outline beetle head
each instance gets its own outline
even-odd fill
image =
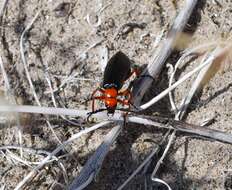
[[[114,114],[117,104],[117,97],[118,93],[116,88],[113,87],[105,89],[105,98],[104,102],[105,100],[105,105],[107,109],[109,115],[110,114]]]

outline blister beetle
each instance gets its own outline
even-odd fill
[[[139,72],[137,68],[132,68],[132,64],[130,60],[125,54],[120,51],[111,57],[106,66],[104,72],[103,81],[101,85],[101,87],[97,88],[92,94],[91,98],[92,102],[92,110],[93,111],[88,114],[90,115],[94,113],[106,110],[108,114],[114,114],[118,104],[127,105],[130,110],[130,105],[132,105],[131,100],[132,96],[131,95],[130,87],[125,90],[120,91],[124,84],[126,80],[130,78],[134,73],[138,76]],[[104,109],[100,109],[95,111],[95,100],[100,100],[104,102],[106,108]],[[99,96],[95,96],[99,91],[102,94]]]

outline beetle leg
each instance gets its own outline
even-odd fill
[[[125,83],[134,73],[136,76],[137,79],[141,73],[141,69],[140,71],[137,67],[135,68],[132,69],[132,70],[124,81]],[[132,87],[134,83],[134,80],[130,82],[128,87],[127,89],[129,92]]]
[[[124,90],[118,93],[119,96],[129,96],[130,99],[131,97],[131,91],[129,89],[125,89],[127,90]]]
[[[117,99],[118,102],[123,105],[128,105],[129,107],[130,103],[128,100],[129,99],[120,100],[122,99]]]
[[[134,67],[134,69],[133,67],[131,71],[125,80],[124,82],[130,78],[133,74],[135,74],[137,78],[141,73],[141,71],[138,67]]]
[[[131,102],[132,97],[131,93],[132,92],[128,89],[125,90],[118,93],[119,97],[120,96],[128,97],[124,99],[127,100],[125,101]]]
[[[124,90],[126,91],[119,92],[118,96],[119,95],[123,96],[126,98],[122,100],[121,99],[117,99],[119,103],[123,104],[124,105],[128,105],[130,109],[130,106],[132,97],[131,92],[128,90]]]
[[[98,110],[87,113],[88,117],[87,115],[87,120],[88,124],[90,122],[89,118],[92,117],[90,116],[96,113],[101,112],[106,110],[108,109],[98,109]]]
[[[128,110],[130,110],[130,106],[131,104],[129,100],[128,99],[120,100],[122,99],[117,99],[117,101],[123,105],[127,105],[128,106]],[[127,112],[128,113],[127,111],[125,115],[124,113],[124,116],[127,116]]]
[[[116,100],[123,105],[127,105],[130,110],[131,106],[132,106],[137,110],[139,110],[139,108],[134,105],[131,100],[132,100],[131,90],[130,92],[130,90],[126,90],[121,92],[120,91],[119,95],[128,96],[128,98],[122,99],[124,100],[118,99]]]
[[[91,96],[91,100],[97,92],[105,93],[104,92],[104,90],[100,88],[96,88],[98,89],[94,90]]]
[[[94,97],[94,99],[103,100],[105,99],[105,96],[98,96]]]
[[[92,100],[92,112],[96,111],[95,110],[95,99],[100,100],[104,100],[105,98],[105,96],[95,96],[97,97],[93,97]]]
[[[136,75],[137,78],[141,73],[141,69],[140,69],[137,67],[136,67],[132,69],[131,76],[134,74]]]
[[[98,92],[104,93],[104,90],[100,88],[96,88],[98,89],[94,90],[91,96],[92,104],[92,111],[94,111],[95,103],[95,99],[98,99],[98,97],[95,97],[95,94]]]

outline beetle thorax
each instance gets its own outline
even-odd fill
[[[118,93],[116,88],[112,87],[113,88],[109,88],[105,89],[105,93],[104,91],[105,97],[105,104],[108,110],[108,111],[112,109],[112,111],[115,110],[115,109],[117,105],[117,97]]]

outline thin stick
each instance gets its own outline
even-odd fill
[[[26,105],[0,105],[0,112],[12,112],[29,113],[33,113],[54,115],[64,115],[75,116],[86,117],[88,112],[90,111],[86,110],[71,109],[63,108],[45,107],[34,106]],[[99,115],[102,114],[103,116],[103,113],[99,113]]]
[[[151,179],[155,182],[161,183],[161,184],[165,185],[168,189],[169,190],[173,190],[171,188],[165,181],[158,178],[152,177]]]
[[[205,62],[194,69],[188,73],[183,76],[183,77],[173,84],[168,88],[163,91],[158,95],[152,99],[148,102],[144,104],[141,106],[139,107],[143,110],[146,109],[156,103],[169,93],[169,92],[173,90],[182,83],[189,78],[194,74],[203,68],[207,65],[212,61],[212,59]]]
[[[6,145],[4,146],[0,146],[0,150],[4,150],[9,149],[18,150],[23,149],[23,151],[27,151],[26,152],[38,155],[49,155],[50,153],[50,152],[43,150],[37,150],[33,148],[26,147],[15,145]]]
[[[144,115],[136,116],[130,116],[129,114],[128,118],[128,122],[136,123],[146,125],[150,125],[162,128],[167,128],[167,129],[171,128],[180,131],[195,134],[202,136],[203,136],[224,142],[231,143],[232,145],[232,135],[228,134],[215,130],[204,127],[203,129],[202,127],[195,125],[189,124],[182,122],[166,118],[151,116],[153,117],[143,116]],[[33,106],[22,106],[4,105],[0,105],[0,112],[12,112],[35,113],[39,113],[55,115],[64,115],[77,116],[86,118],[89,111],[87,110],[78,110],[74,109],[58,108],[41,107]],[[97,113],[93,116],[99,119],[109,119],[106,113]],[[123,119],[119,113],[115,113],[110,120],[115,121],[122,121]],[[173,124],[175,126],[169,126],[165,125],[168,123],[171,125]]]
[[[61,84],[57,87],[53,89],[52,93],[54,93],[61,89],[64,85],[68,83],[76,80],[83,81],[88,81],[96,83],[100,82],[100,80],[96,79],[80,78],[75,77],[79,75],[79,73],[75,73],[74,75],[71,75],[67,77],[61,77],[64,78],[62,82],[61,80]],[[51,90],[48,90],[43,93],[45,94],[51,93]],[[61,78],[60,76],[56,76],[56,77],[60,77]]]
[[[42,163],[37,166],[16,186],[14,190],[20,190],[41,168],[43,168],[46,163],[55,155],[67,145],[71,143],[73,141],[77,139],[84,134],[86,134],[97,129],[106,125],[110,123],[109,121],[106,121],[99,124],[93,126],[84,130],[80,131],[79,133],[75,134],[67,140],[60,145],[54,150],[44,159],[40,162]]]
[[[164,136],[162,140],[159,144],[159,145],[156,146],[149,155],[139,166],[127,179],[117,190],[122,190],[135,176],[136,175],[141,171],[144,166],[148,163],[155,154],[157,154],[160,149],[160,147],[166,140],[166,139],[168,136],[170,132],[169,130]]]
[[[19,157],[15,154],[9,150],[7,148],[6,152],[9,154],[5,154],[7,158],[8,156],[9,158],[14,160],[27,166],[31,168],[32,168],[32,164],[36,164],[34,163],[32,163]]]
[[[79,190],[83,189],[92,181],[94,176],[96,176],[99,171],[100,170],[105,157],[108,153],[110,149],[110,147],[118,136],[122,129],[121,125],[118,125],[111,129],[111,130],[104,138],[104,140],[98,148],[97,148],[95,152],[88,160],[85,164],[79,175],[76,177],[68,188],[70,190],[74,190],[79,189]]]
[[[5,84],[7,94],[4,95],[10,98],[10,100],[14,103],[12,104],[17,104],[15,99],[14,94],[11,89],[10,87],[10,83],[6,72],[5,69],[4,65],[3,64],[2,58],[0,55],[0,66],[3,76],[3,77]],[[19,116],[17,112],[16,116],[16,120],[18,132],[19,140],[19,144],[22,145],[22,134]],[[22,158],[23,156],[23,152],[21,148],[20,153]]]
[[[175,137],[176,132],[175,131],[173,132],[172,133],[170,137],[167,145],[161,157],[157,163],[154,170],[153,171],[152,175],[151,176],[152,180],[153,179],[158,170],[160,166],[163,162],[164,158],[165,158],[167,153],[168,153],[169,148],[170,148],[173,141]]]
[[[95,42],[87,48],[79,55],[77,59],[81,59],[81,60],[85,59],[86,55],[87,52],[93,48],[101,44],[101,43],[105,40],[101,39]]]
[[[7,146],[2,146],[1,145],[0,150],[6,150],[10,153],[11,159],[14,159],[18,161],[19,162],[23,163],[28,166],[31,167],[33,167],[30,165],[38,165],[42,162],[41,161],[35,162],[28,161],[18,157],[18,156],[11,151],[9,151],[9,149],[18,150],[22,150],[27,152],[31,154],[39,155],[40,156],[45,155],[49,155],[50,153],[50,152],[42,150],[36,150],[32,148],[25,147],[14,145],[5,145]],[[62,156],[59,157],[53,156],[51,160],[48,162],[52,162],[56,161],[58,164],[63,173],[64,179],[67,184],[68,181],[67,172],[64,166],[60,160],[61,157],[64,157]],[[6,157],[9,155],[5,155]]]
[[[25,36],[31,28],[33,24],[36,20],[38,17],[40,13],[40,11],[38,11],[32,20],[26,27],[23,32],[20,38],[20,50],[21,56],[25,71],[30,87],[31,90],[36,101],[39,106],[41,106],[39,99],[35,91],[35,89],[30,76],[27,66],[27,59],[25,57],[24,51],[25,53],[24,46],[24,40]]]
[[[201,136],[208,137],[208,138],[232,144],[232,135],[228,133],[223,132],[213,129],[208,128],[206,127],[202,127],[197,125],[189,124],[185,122],[179,121],[172,119],[158,117],[152,116],[132,116],[128,118],[128,121],[131,122],[145,125],[145,126],[149,125],[157,127],[170,129],[174,129],[178,131],[194,134]]]
[[[157,181],[157,178],[155,176],[157,172],[160,167],[160,166],[163,162],[163,161],[167,154],[169,149],[170,149],[171,145],[173,142],[175,138],[176,134],[176,130],[174,130],[171,135],[167,145],[161,157],[156,164],[155,168],[152,173],[151,178],[153,181]],[[188,54],[184,54],[178,61],[176,65],[175,66],[175,71],[174,68],[170,78],[169,83],[169,87],[170,87],[174,78],[174,76],[178,67],[181,63],[183,59],[187,56],[188,56]],[[181,107],[181,108],[177,114],[176,112],[175,119],[178,120],[183,117],[186,110]],[[177,110],[171,92],[169,93],[169,97],[172,107],[173,108],[175,109],[173,110]],[[182,114],[180,117],[179,113],[183,113]],[[192,97],[191,95],[190,100]],[[186,106],[189,105],[188,103]],[[170,188],[169,185],[168,188]]]
[[[57,105],[54,93],[53,87],[50,79],[50,74],[46,71],[48,70],[46,67],[45,71],[46,69],[45,77],[47,81],[50,91],[52,99],[52,100],[54,107],[58,108],[57,107]],[[60,116],[61,118],[66,121],[74,125],[78,125],[78,124],[69,120],[70,119],[65,118],[65,116],[61,115]]]
[[[169,81],[169,88],[172,84],[172,78],[173,74],[171,74],[175,72],[175,71],[172,65],[171,64],[167,64],[167,66],[169,70],[168,69]],[[171,105],[171,109],[174,111],[178,110],[177,109],[177,108],[174,102],[172,91],[171,90],[168,94],[169,96],[169,100]]]
[[[0,9],[0,23],[4,13],[4,11],[6,7],[8,2],[8,0],[4,0],[2,7],[1,7],[1,9]],[[1,24],[1,23],[0,24]]]
[[[203,82],[204,77],[207,73],[213,63],[213,61],[211,61],[211,63],[201,70],[197,76],[197,77],[193,83],[192,86],[189,91],[187,95],[183,99],[181,103],[180,104],[180,109],[178,113],[177,112],[177,117],[180,118],[182,118],[184,115],[186,111],[188,106],[192,100],[192,99],[194,95],[202,86],[201,85],[202,80]],[[202,61],[205,61],[206,57],[205,58],[204,56]],[[208,58],[209,60],[210,58],[210,57]],[[212,55],[213,55],[212,53],[211,57]]]
[[[5,81],[5,85],[7,90],[7,92],[10,98],[13,102],[15,105],[16,103],[16,99],[15,101],[14,95],[10,87],[9,81],[5,70],[1,56],[0,57],[0,64],[3,75],[4,81]],[[20,122],[18,114],[16,114],[16,119],[18,131],[19,140],[19,144],[22,145],[22,132],[20,128]],[[8,1],[9,0],[5,0],[3,3],[3,5],[0,10],[0,25],[2,25],[2,21],[4,13],[4,11],[6,8]],[[20,153],[22,158],[23,157],[23,153],[21,148]]]
[[[171,86],[170,87],[166,89],[158,95],[148,102],[144,104],[141,106],[139,107],[143,110],[144,109],[146,109],[161,99],[165,96],[172,90],[174,89],[179,85],[190,77],[195,73],[199,71],[206,66],[212,62],[212,61],[221,57],[228,53],[231,49],[232,45],[229,45],[227,46],[213,55],[206,61],[185,75]],[[146,78],[148,78],[147,76]]]
[[[184,8],[181,11],[176,18],[170,31],[168,34],[167,38],[162,45],[163,46],[159,50],[158,56],[154,58],[142,74],[143,75],[149,75],[154,77],[155,78],[157,77],[165,63],[166,59],[168,58],[172,51],[174,47],[174,45],[177,39],[182,31],[188,20],[197,2],[197,0],[186,0],[186,4]],[[136,105],[139,105],[142,98],[145,93],[150,86],[153,81],[153,80],[148,77],[144,77],[140,79],[139,84],[135,89],[133,92],[134,101]]]
[[[27,59],[25,58],[24,49],[24,39],[26,34],[27,34],[38,17],[41,11],[38,11],[32,20],[27,26],[23,32],[20,38],[20,52],[21,56],[25,71],[30,87],[31,90],[36,102],[40,107],[41,105],[41,104],[37,95],[35,91],[35,89],[32,81],[31,78],[30,74],[27,67]],[[60,140],[51,126],[50,122],[47,119],[46,122],[48,126],[52,132],[57,141],[61,144],[61,142]]]
[[[216,48],[216,49],[208,59],[209,60],[211,60],[210,64],[207,65],[207,67],[203,68],[199,73],[196,79],[193,83],[191,88],[187,95],[182,100],[179,112],[175,115],[175,119],[177,120],[181,120],[186,112],[187,108],[189,105],[192,99],[194,94],[196,93],[198,89],[202,87],[201,83],[211,66],[211,65],[213,62],[215,53],[216,54],[218,55],[222,54],[223,55],[226,52],[222,51],[221,52],[221,48]],[[165,149],[162,156],[157,163],[155,168],[153,172],[151,177],[153,179],[157,172],[164,159],[166,156],[171,145],[174,140],[176,134],[176,130],[174,130],[169,140],[168,144]],[[174,72],[173,76],[175,74]],[[224,52],[224,53],[220,53],[223,52]],[[216,56],[219,57],[221,56]],[[210,58],[212,58],[213,56],[213,59]],[[207,63],[207,60],[206,61]]]
[[[107,64],[108,60],[108,50],[107,46],[103,46],[100,50],[99,55],[100,53],[100,61],[99,62],[100,68],[102,72],[103,73]]]

